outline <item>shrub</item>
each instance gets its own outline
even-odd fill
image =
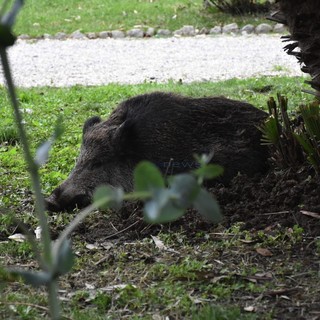
[[[317,100],[306,105],[302,105],[298,108],[296,113],[289,117],[288,112],[288,99],[278,93],[278,106],[274,98],[271,97],[268,102],[269,116],[263,125],[259,128],[262,133],[262,143],[269,146],[271,153],[271,161],[277,166],[282,168],[295,167],[301,165],[307,161],[309,162],[317,173],[320,173],[320,107],[319,109],[320,102]]]

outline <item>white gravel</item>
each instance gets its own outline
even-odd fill
[[[9,50],[9,54],[16,85],[22,87],[47,86],[64,87],[78,84],[85,85],[101,85],[111,83],[119,83],[134,84],[153,81],[158,82],[166,82],[170,80],[187,82],[200,81],[216,81],[224,79],[249,77],[265,75],[302,75],[296,59],[287,55],[282,49],[284,45],[281,41],[279,35],[255,35],[253,36],[203,36],[183,38],[149,39],[127,39],[68,40],[64,41],[52,40],[42,40],[33,43],[19,40],[16,45]],[[1,69],[0,84],[4,83],[3,75]]]

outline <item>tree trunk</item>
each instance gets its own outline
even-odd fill
[[[296,56],[301,66],[302,71],[311,75],[311,81],[307,81],[316,92],[311,92],[320,98],[320,0],[307,0],[303,1],[291,0],[278,0],[279,11],[272,13],[270,19],[286,24],[288,27],[290,34],[289,36],[284,36],[283,38],[285,42],[290,41],[292,42],[284,47],[284,49],[288,54]]]

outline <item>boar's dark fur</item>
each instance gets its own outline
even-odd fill
[[[257,126],[266,118],[267,114],[246,103],[219,97],[197,98],[190,98],[168,93],[156,92],[137,96],[121,103],[106,121],[102,121],[99,117],[93,117],[86,121],[83,128],[83,141],[79,157],[75,166],[69,177],[46,199],[48,210],[52,211],[71,210],[77,206],[82,207],[88,205],[91,201],[93,191],[98,185],[106,184],[116,187],[122,187],[126,192],[133,189],[133,169],[142,160],[148,160],[156,164],[165,174],[172,174],[196,168],[197,164],[193,156],[194,154],[213,153],[212,163],[221,164],[226,170],[219,182],[226,183],[239,172],[251,175],[262,172],[266,169],[267,150],[260,143],[261,136]]]

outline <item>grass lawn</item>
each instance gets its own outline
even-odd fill
[[[54,1],[38,0],[28,0],[19,16],[14,30],[18,34],[28,34],[32,36],[39,36],[45,33],[54,34],[58,32],[72,33],[76,30],[80,30],[83,32],[96,32],[119,29],[126,30],[136,27],[145,28],[149,27],[162,28],[173,30],[179,29],[184,25],[192,25],[197,28],[208,27],[235,22],[242,26],[248,23],[256,25],[261,22],[265,22],[264,17],[252,17],[248,16],[232,17],[214,10],[209,11],[204,9],[202,0],[120,0],[116,1],[110,0],[94,0],[90,1],[78,0],[71,0],[67,1],[61,0]]]
[[[284,286],[297,274],[306,272],[306,260],[296,258],[295,252],[299,252],[304,242],[302,230],[277,227],[268,233],[241,231],[240,226],[236,224],[230,228],[214,227],[207,233],[196,229],[189,233],[178,227],[167,227],[154,233],[170,250],[159,250],[150,237],[107,239],[105,226],[115,225],[116,214],[96,212],[83,223],[73,236],[73,245],[77,258],[73,271],[61,279],[61,293],[64,315],[72,319],[160,319],[164,316],[177,319],[272,319],[278,304],[269,296]],[[172,82],[167,84],[111,85],[100,87],[43,88],[19,90],[19,97],[33,151],[43,141],[49,137],[59,115],[63,115],[65,132],[53,147],[49,162],[41,168],[43,191],[47,194],[68,175],[74,164],[80,146],[82,125],[86,118],[98,114],[105,118],[120,101],[137,94],[158,90],[172,91],[196,97],[200,96],[221,95],[250,102],[260,108],[265,109],[268,97],[280,92],[288,95],[291,109],[300,103],[312,98],[300,92],[301,78],[266,77],[257,79],[233,80],[216,83],[194,83],[186,85]],[[21,266],[32,269],[36,268],[29,243],[8,241],[8,236],[19,231],[17,223],[11,219],[13,214],[33,231],[37,225],[33,210],[33,204],[28,177],[21,153],[21,149],[13,125],[10,106],[5,91],[1,89],[0,101],[2,120],[0,130],[0,265]],[[21,283],[14,282],[5,286],[0,283],[0,319],[44,319],[48,317],[45,292],[41,289],[33,289]],[[60,233],[64,225],[73,218],[75,214],[59,214],[49,217],[51,231],[54,238]],[[311,266],[308,272],[309,298],[318,295],[316,281],[312,280],[317,276],[317,269]],[[274,253],[269,259],[257,254],[256,249],[266,247]],[[320,254],[320,243],[316,242],[318,250],[314,252],[315,257]]]

